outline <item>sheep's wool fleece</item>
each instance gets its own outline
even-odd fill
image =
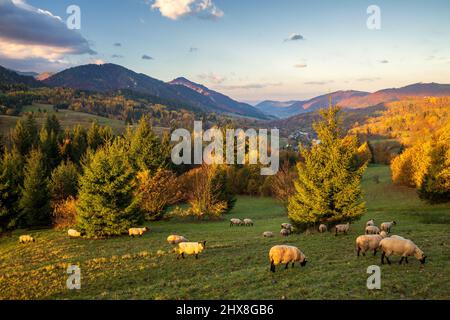
[[[269,257],[270,261],[274,263],[276,265],[281,264],[285,264],[290,262],[303,261],[305,258],[304,254],[296,247],[292,246],[283,245],[279,245],[271,248],[269,252]]]

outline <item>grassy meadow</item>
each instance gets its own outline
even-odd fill
[[[361,221],[353,224],[350,234],[336,237],[332,234],[296,234],[286,238],[279,237],[280,224],[287,221],[283,207],[270,198],[239,197],[235,208],[224,221],[206,222],[172,220],[149,224],[152,231],[139,238],[122,237],[104,240],[69,239],[63,230],[15,231],[11,237],[0,239],[0,299],[450,299],[450,205],[430,206],[418,199],[414,190],[393,186],[390,180],[389,168],[385,166],[370,166],[364,178],[363,183],[368,211]],[[366,286],[367,275],[366,270],[369,265],[380,265],[380,255],[356,258],[354,241],[357,235],[363,234],[365,221],[373,217],[378,222],[396,220],[397,225],[392,232],[413,239],[428,256],[427,262],[423,268],[415,258],[410,258],[410,264],[400,266],[395,263],[381,267],[381,290],[368,290]],[[280,265],[274,275],[269,271],[268,250],[275,244],[291,244],[299,247],[306,255],[309,261],[306,267],[286,270]],[[191,256],[178,262],[165,238],[172,233],[181,234],[193,241],[207,240],[206,249],[197,260]],[[81,290],[66,290],[67,268],[68,264],[77,264],[82,268]],[[254,219],[255,227],[229,227],[228,219],[233,217]],[[21,246],[18,242],[18,236],[25,233],[35,235],[36,243]],[[276,232],[276,237],[269,239],[262,238],[262,233],[269,230]],[[393,263],[399,258],[392,258]]]
[[[56,113],[52,105],[34,104],[29,106],[25,106],[22,111],[22,115],[28,112],[33,112],[36,120],[39,126],[44,125],[47,114],[55,114],[62,128],[72,128],[77,125],[80,125],[85,128],[89,128],[93,122],[97,122],[101,126],[110,126],[115,134],[120,134],[124,132],[126,128],[124,121],[109,118],[77,111],[60,109]],[[9,131],[15,127],[16,123],[21,117],[17,116],[0,115],[0,134],[7,135]],[[164,130],[164,128],[154,127],[155,132],[159,134]]]

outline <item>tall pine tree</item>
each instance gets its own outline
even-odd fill
[[[23,187],[22,192],[22,196],[20,200],[20,206],[24,223],[27,226],[45,226],[50,225],[51,221],[50,197],[48,190],[48,180],[46,176],[46,172],[45,157],[41,151],[36,149],[31,151],[27,159],[25,167]]]
[[[19,210],[20,188],[19,186],[22,184],[23,174],[23,158],[15,148],[11,151],[6,151],[3,156],[0,162],[0,232],[12,229],[17,226],[17,224],[20,212]]]
[[[288,216],[300,230],[316,226],[321,223],[335,224],[341,222],[349,222],[360,218],[365,211],[365,204],[362,200],[361,179],[367,165],[366,163],[358,167],[355,166],[355,158],[358,150],[356,137],[348,136],[341,138],[339,108],[330,105],[329,109],[321,111],[322,120],[314,124],[314,128],[317,134],[319,141],[309,149],[301,149],[304,161],[297,163],[298,179],[295,183],[296,193],[289,199],[288,208]]]
[[[103,237],[124,234],[131,227],[137,226],[143,220],[143,215],[138,209],[139,201],[134,194],[134,173],[129,164],[121,141],[116,141],[115,143],[106,145],[97,150],[95,154],[90,157],[84,167],[84,173],[80,179],[79,200],[77,205],[78,223],[80,230],[84,231],[88,237]]]

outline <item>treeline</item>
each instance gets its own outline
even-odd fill
[[[122,136],[114,136],[111,129],[94,123],[87,130],[79,126],[63,131],[55,115],[48,115],[45,123],[40,129],[31,113],[18,122],[6,139],[0,162],[0,231],[6,231],[18,228],[29,228],[50,226],[63,227],[75,226],[89,237],[102,237],[123,234],[129,227],[138,225],[145,220],[154,220],[163,218],[168,207],[181,201],[189,203],[191,207],[178,213],[184,216],[193,216],[200,219],[217,218],[232,209],[235,201],[234,194],[229,185],[228,172],[226,166],[204,166],[197,168],[186,166],[173,167],[170,160],[171,146],[168,136],[160,137],[154,133],[147,118],[143,117],[134,130],[130,126]]]
[[[387,105],[387,110],[379,117],[369,120],[367,124],[356,128],[352,131],[367,139],[380,136],[398,140],[401,144],[400,148],[396,147],[394,141],[382,142],[381,146],[386,150],[385,156],[386,164],[391,164],[392,177],[394,184],[417,188],[420,197],[432,203],[450,202],[450,97],[435,98],[429,98],[394,102]],[[379,155],[379,151],[373,152],[374,156]],[[392,151],[397,151],[398,155],[394,156]]]

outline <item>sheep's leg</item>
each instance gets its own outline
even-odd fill
[[[287,264],[286,262],[285,269],[288,269],[289,265],[289,261]]]
[[[196,253],[195,258],[198,259],[198,254],[197,255]]]
[[[359,258],[360,254],[361,248],[358,246],[357,251],[357,255]]]
[[[271,272],[275,272],[276,271],[273,259],[271,262],[270,269]]]
[[[401,257],[400,262],[399,260],[399,265],[401,265],[404,259],[404,257]]]
[[[295,262],[292,263],[292,268],[294,268]]]
[[[374,254],[372,255],[376,256],[377,250],[378,249],[374,249]]]
[[[381,264],[385,265],[384,264],[385,252],[383,251],[382,250],[381,259]]]
[[[407,265],[408,263],[408,257],[405,257],[405,261]]]
[[[391,265],[391,260],[390,262],[389,257],[386,256],[386,259],[389,265]]]
[[[185,259],[184,253],[184,251],[181,255],[182,258]]]

